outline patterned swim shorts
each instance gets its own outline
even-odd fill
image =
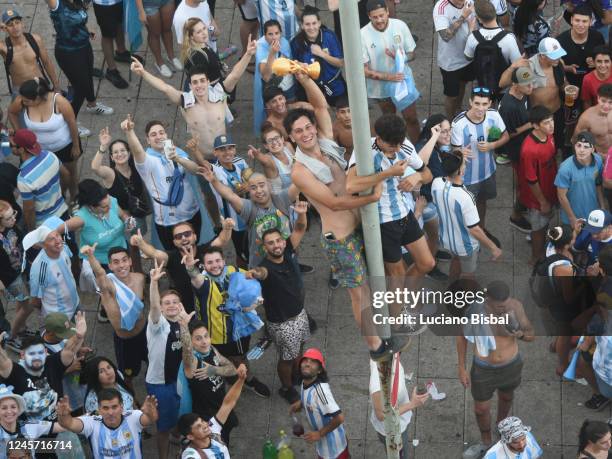
[[[310,338],[310,330],[306,311],[303,309],[298,315],[286,321],[278,323],[268,322],[266,326],[270,336],[279,349],[282,360],[293,360],[298,358],[301,352],[303,343]]]
[[[338,281],[340,286],[346,288],[353,288],[361,286],[364,283],[366,271],[364,245],[361,234],[355,231],[343,239],[333,240],[326,239],[322,234],[321,239],[321,244],[330,263],[332,272]]]

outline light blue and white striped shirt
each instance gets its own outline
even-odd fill
[[[402,177],[395,176],[386,179],[383,183],[383,188],[382,195],[378,202],[379,220],[383,223],[399,220],[407,216],[414,207],[414,202],[412,196],[402,192],[398,187]],[[376,143],[374,138],[372,138],[372,153],[374,161],[374,170],[376,174],[392,167],[394,163],[404,160],[408,161],[408,166],[417,171],[421,171],[424,167],[424,163],[417,153],[413,144],[406,138],[394,159],[388,158],[380,149]],[[349,161],[349,167],[355,166],[356,162],[355,152],[353,152]]]
[[[60,160],[52,153],[43,149],[41,153],[28,159],[22,163],[18,177],[17,185],[23,200],[33,200],[34,202],[37,226],[41,224],[49,217],[54,216],[61,217],[68,209],[61,192],[59,170],[60,172]]]
[[[257,0],[257,4],[259,20],[261,27],[261,34],[263,37],[263,26],[265,22],[272,19],[276,20],[281,24],[282,30],[282,35],[289,41],[293,40],[299,29],[297,17],[295,10],[295,0]]]
[[[232,171],[226,169],[217,161],[213,166],[213,170],[218,180],[225,185],[231,188],[237,194],[237,186],[243,183],[241,176],[243,170],[247,169],[249,167],[245,160],[239,157],[235,157],[233,161],[234,170]],[[216,198],[219,209],[224,218],[232,218],[236,225],[234,229],[236,231],[243,231],[247,229],[246,223],[240,218],[235,210],[230,203],[223,199],[213,187],[213,192]]]
[[[107,274],[107,276],[113,283],[115,287],[116,293],[115,297],[121,313],[121,330],[131,331],[136,323],[141,314],[144,307],[143,301],[139,298],[137,294],[133,291],[113,274],[111,273]]]
[[[331,422],[332,418],[341,411],[332,394],[328,383],[322,382],[316,382],[306,388],[302,383],[301,392],[301,402],[304,409],[310,426],[312,430],[319,430]],[[336,459],[348,446],[344,425],[342,424],[335,429],[320,439],[316,444],[316,450],[319,457],[326,459]]]
[[[456,256],[469,256],[479,248],[479,242],[469,233],[469,228],[475,226],[479,223],[479,214],[473,196],[463,185],[456,185],[442,177],[436,177],[432,184],[432,198],[438,212],[439,220],[439,232],[440,244]]]
[[[71,263],[70,258],[72,253],[65,245],[63,250],[58,259],[49,258],[45,250],[41,250],[35,259],[31,267],[30,274],[30,292],[32,296],[40,299],[42,304],[43,317],[52,312],[60,312],[66,314],[69,318],[73,317],[80,302],[77,290],[76,283],[71,271]]]
[[[596,336],[595,340],[597,345],[593,357],[593,362],[592,364],[594,372],[605,382],[609,385],[612,385],[612,336]]]
[[[486,453],[483,459],[535,459],[543,456],[543,451],[532,434],[527,431],[526,436],[527,443],[523,452],[517,453],[510,450],[507,445],[500,440]]]
[[[138,459],[143,457],[141,451],[141,433],[143,428],[140,419],[143,414],[141,410],[124,411],[122,422],[116,429],[109,428],[104,424],[101,416],[80,416],[79,418],[83,424],[83,429],[81,433],[89,439],[92,451],[95,459],[103,459],[111,457],[118,459]]]
[[[494,127],[499,128],[502,134],[507,130],[504,122],[496,109],[489,109],[486,113],[483,121],[479,123],[472,122],[467,115],[467,112],[462,112],[453,120],[451,130],[451,144],[456,147],[470,147],[473,157],[467,162],[464,180],[465,185],[470,185],[484,181],[492,175],[496,171],[496,166],[493,154],[493,150],[486,152],[479,152],[477,146],[478,142],[486,142],[490,131]]]

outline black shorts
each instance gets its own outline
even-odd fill
[[[240,259],[246,263],[248,263],[249,257],[249,251],[248,230],[238,231],[232,230],[232,240],[236,254]]]
[[[123,2],[112,5],[99,5],[94,2],[93,7],[96,19],[101,31],[102,37],[109,38],[115,38],[123,23]]]
[[[62,163],[68,163],[76,160],[72,157],[71,151],[72,151],[73,142],[71,142],[63,148],[54,153]],[[80,139],[79,140],[79,144],[81,152],[83,151],[82,149],[82,145]]]
[[[250,346],[250,342],[251,336],[241,338],[239,341],[234,341],[224,344],[214,344],[213,346],[218,350],[220,354],[227,358],[240,356],[244,356],[248,351]]]
[[[402,219],[384,223],[381,224],[381,232],[383,255],[384,262],[391,263],[396,263],[402,259],[402,247],[416,241],[422,237],[424,233],[421,229],[419,223],[411,210],[408,215]]]
[[[523,364],[521,356],[517,355],[513,360],[504,365],[492,367],[479,364],[477,360],[474,360],[470,371],[471,381],[471,392],[475,401],[482,402],[490,400],[493,396],[496,390],[507,393],[512,392],[519,387],[521,380]]]
[[[460,92],[461,83],[471,82],[475,79],[473,62],[466,66],[460,69],[453,71],[446,71],[440,68],[443,82],[443,95],[450,97],[457,97]]]
[[[148,354],[146,334],[147,324],[145,325],[139,334],[131,338],[124,339],[119,337],[113,332],[113,338],[118,369],[127,377],[134,377],[138,375],[141,369],[142,362],[148,362]]]

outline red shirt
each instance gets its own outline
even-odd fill
[[[590,101],[592,106],[597,105],[597,92],[601,85],[608,83],[612,83],[612,71],[610,76],[606,80],[602,81],[597,78],[595,70],[594,70],[585,75],[583,81],[582,86],[580,90],[580,96],[581,100],[586,101]]]
[[[542,142],[531,133],[523,141],[521,148],[518,175],[519,201],[528,208],[540,210],[540,206],[538,201],[533,194],[529,185],[530,184],[538,183],[546,200],[552,205],[557,204],[557,192],[554,182],[557,172],[557,165],[555,160],[556,150],[553,137],[548,135],[546,141]]]

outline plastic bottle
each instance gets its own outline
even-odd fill
[[[277,459],[278,457],[278,453],[277,449],[274,445],[270,439],[268,439],[265,443],[263,447],[263,459]]]
[[[284,430],[280,430],[279,435],[281,436],[277,445],[277,448],[280,452],[281,447],[285,445],[288,446],[290,445],[290,440]]]
[[[292,450],[290,449],[288,445],[283,445],[280,449],[278,455],[278,459],[294,459],[294,454]]]

